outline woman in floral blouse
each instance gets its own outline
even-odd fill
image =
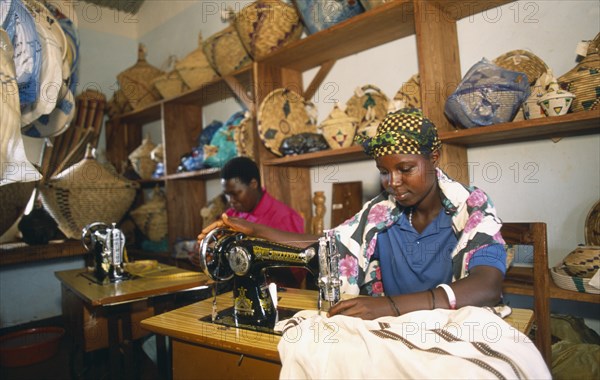
[[[441,152],[436,127],[419,109],[407,108],[389,114],[379,126],[375,137],[361,140],[366,153],[374,158],[384,191],[366,204],[359,213],[334,229],[339,251],[342,256],[339,267],[343,293],[371,295],[375,297],[357,297],[341,301],[330,309],[329,315],[341,314],[368,319],[389,315],[399,315],[413,311],[440,308],[453,309],[468,305],[479,306],[493,306],[501,299],[501,286],[506,267],[506,253],[500,232],[501,222],[489,197],[480,189],[465,186],[449,178],[437,166]],[[209,230],[223,225],[257,237],[298,246],[306,245],[298,241],[316,240],[318,236],[298,235],[250,224],[242,220],[224,217],[221,221],[206,228],[197,238],[202,239]]]

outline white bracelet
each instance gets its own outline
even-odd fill
[[[452,310],[456,309],[456,298],[455,294],[453,290],[449,285],[445,284],[440,284],[435,288],[439,288],[441,287],[445,292],[447,296],[449,302],[450,308]]]

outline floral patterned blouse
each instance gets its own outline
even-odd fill
[[[393,197],[385,191],[364,205],[361,211],[338,227],[334,228],[338,250],[341,256],[339,267],[342,284],[341,292],[349,294],[385,295],[378,260],[372,259],[377,241],[377,234],[393,225],[404,211],[404,208],[398,205]],[[438,184],[441,190],[443,207],[450,213],[452,220],[452,228],[459,241],[451,254],[453,264],[453,281],[467,276],[469,260],[476,251],[492,244],[505,244],[499,230],[502,225],[491,200],[481,189],[464,185],[449,178],[441,169],[436,168]]]

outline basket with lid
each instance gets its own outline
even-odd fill
[[[142,142],[128,157],[132,165],[135,172],[139,175],[141,179],[150,179],[156,168],[157,162],[153,160],[151,156],[151,152],[155,149],[156,145],[152,142],[150,137],[151,136],[147,135]]]
[[[117,75],[119,86],[131,106],[135,109],[141,109],[148,105],[161,99],[160,94],[153,85],[153,80],[157,77],[164,74],[163,71],[149,64],[146,60],[146,50],[143,44],[139,44],[138,49],[138,59],[136,64],[125,70]]]
[[[303,30],[303,26],[298,13],[295,7],[280,0],[258,0],[243,8],[238,14],[230,16],[233,24],[246,50],[254,60],[260,60],[272,52],[277,50],[301,38]]]
[[[159,187],[154,187],[152,198],[150,200],[129,213],[134,222],[149,240],[154,241],[160,241],[167,237],[168,230],[167,217],[166,200],[164,194]]]
[[[219,76],[209,62],[203,50],[203,40],[201,32],[198,38],[198,48],[191,52],[175,64],[175,69],[185,84],[192,89],[200,87],[204,83],[209,82],[217,78]]]
[[[348,116],[346,112],[340,108],[338,104],[336,103],[328,118],[322,122],[320,126],[323,135],[329,146],[333,149],[337,149],[351,146],[354,140],[354,138],[358,125],[358,120],[354,117]]]
[[[120,176],[114,171],[97,162],[93,155],[92,149],[89,144],[85,156],[82,160],[51,178],[47,182],[40,185],[40,193],[43,205],[53,218],[57,221],[59,228],[68,238],[79,239],[83,228],[92,222],[118,223],[130,207],[135,197],[139,185]]]
[[[574,68],[557,79],[562,88],[572,93],[576,96],[571,108],[572,112],[597,109],[600,102],[600,33],[587,45],[587,54]]]

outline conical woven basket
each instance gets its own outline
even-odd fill
[[[198,48],[189,53],[189,54],[180,61],[176,63],[175,68],[186,85],[192,89],[200,87],[204,83],[209,82],[217,78],[218,74],[207,59],[202,47],[203,43],[202,35],[199,34]]]
[[[210,36],[203,44],[203,51],[207,59],[216,72],[223,76],[240,69],[251,63],[252,61],[245,49],[234,27],[230,25],[224,29]]]
[[[151,157],[151,152],[155,149],[156,145],[151,141],[150,136],[146,136],[142,142],[128,157],[132,165],[135,172],[143,179],[151,179],[157,164]]]
[[[143,108],[148,105],[161,99],[160,94],[153,85],[153,80],[157,77],[164,74],[164,72],[148,63],[145,58],[146,54],[145,48],[143,44],[139,44],[138,51],[138,60],[135,65],[129,68],[117,75],[119,86],[131,106],[136,110]]]
[[[161,190],[158,187],[154,189],[152,198],[147,202],[141,206],[130,212],[130,216],[138,227],[150,241],[160,241],[167,237],[168,231],[166,201],[165,197]]]
[[[571,107],[572,112],[597,109],[600,102],[600,32],[589,44],[586,57],[576,66],[557,79],[562,88],[572,93],[576,96]]]
[[[80,239],[82,229],[92,222],[118,223],[130,207],[135,197],[138,184],[121,177],[112,172],[96,161],[92,154],[92,150],[89,145],[84,159],[63,171],[45,183],[40,185],[40,192],[43,205],[46,209],[57,222],[60,230],[69,238]]]
[[[233,23],[242,42],[246,50],[255,60],[259,60],[273,52],[301,38],[303,30],[303,25],[299,15],[295,7],[278,0],[258,0],[244,7],[233,19]]]

